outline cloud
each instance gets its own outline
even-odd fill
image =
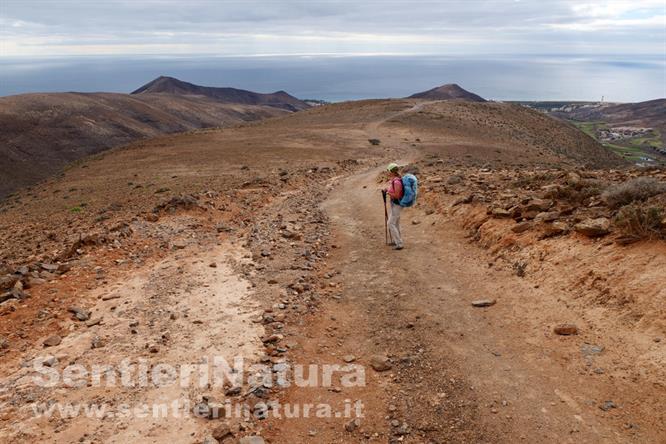
[[[193,0],[186,2],[168,0],[116,1],[34,0],[2,0],[0,11],[0,56],[71,54],[218,54],[227,55],[329,53],[467,54],[594,51],[604,53],[661,53],[666,36],[663,0],[582,2],[567,0],[538,1],[488,0],[464,1],[261,1]]]

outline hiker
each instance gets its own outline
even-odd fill
[[[399,250],[403,249],[403,244],[400,232],[400,215],[402,208],[399,203],[403,196],[403,192],[402,179],[399,172],[399,165],[392,163],[388,165],[387,170],[391,176],[385,191],[390,199],[390,211],[388,217],[388,228],[391,235],[392,242],[388,245],[392,245],[394,250]]]
[[[390,212],[388,216],[388,228],[391,234],[392,243],[388,244],[393,246],[395,250],[403,250],[403,244],[400,231],[400,215],[403,207],[411,207],[415,203],[418,192],[418,180],[414,174],[417,173],[416,167],[408,166],[403,169],[404,175],[402,178],[399,172],[399,165],[392,163],[386,168],[391,176],[387,187],[383,192],[390,197]]]

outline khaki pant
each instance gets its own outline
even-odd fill
[[[388,226],[392,239],[396,246],[402,247],[403,244],[400,232],[400,216],[402,207],[398,205],[391,202],[389,215],[388,220]]]

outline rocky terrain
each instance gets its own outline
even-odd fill
[[[102,153],[4,201],[0,210],[1,293],[0,301],[0,442],[178,442],[186,443],[439,442],[662,442],[666,434],[663,408],[666,328],[664,298],[666,174],[660,169],[634,169],[575,128],[519,106],[493,103],[432,102],[411,99],[362,101],[322,106],[274,119],[141,141]],[[365,371],[366,384],[349,387],[338,372],[329,383],[307,388],[257,384],[214,386],[36,386],[32,380],[35,362],[59,371],[72,364],[119,363],[123,358],[155,368],[159,363],[206,363],[216,354],[270,365],[274,374],[294,364],[360,365]],[[418,167],[422,190],[417,205],[402,214],[406,249],[396,253],[385,246],[381,194],[384,164],[397,160]],[[181,400],[201,414],[172,418],[115,415],[120,405]],[[276,416],[279,406],[323,403],[337,410],[361,402],[363,418],[329,415],[289,418]],[[111,408],[99,417],[34,415],[54,403],[100,403]],[[252,416],[221,418],[214,413],[226,402],[246,403]]]

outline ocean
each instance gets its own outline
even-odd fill
[[[284,90],[302,99],[319,99],[333,102],[369,98],[402,97],[447,83],[457,83],[468,90],[492,100],[574,100],[624,102],[634,102],[666,97],[666,54],[651,55],[504,55],[458,57],[432,56],[345,56],[324,55],[224,57],[208,56],[100,56],[27,58],[15,57],[0,57],[0,96],[23,93],[73,91],[86,92],[130,92],[160,75],[172,76],[188,82],[209,86],[227,86],[261,92]]]

